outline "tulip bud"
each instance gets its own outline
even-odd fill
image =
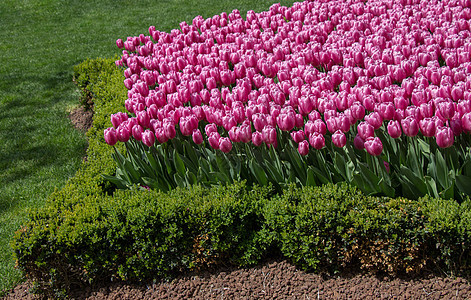
[[[346,137],[344,133],[340,130],[337,130],[332,136],[332,141],[335,146],[341,148],[345,146],[346,144]]]
[[[325,145],[325,139],[323,135],[317,132],[313,132],[309,137],[309,142],[312,147],[318,150],[322,149]]]
[[[354,139],[354,147],[359,150],[360,150],[364,149],[364,140],[361,138],[359,134],[357,134]]]
[[[299,143],[298,148],[299,153],[303,156],[307,155],[309,152],[309,142],[306,140],[304,140]]]
[[[410,115],[405,118],[401,120],[401,124],[404,134],[410,137],[416,136],[418,134],[419,130],[419,126],[417,121],[414,116]]]
[[[128,128],[126,123],[122,123],[116,130],[116,135],[118,140],[122,142],[126,142],[129,140],[130,136],[130,132]]]
[[[116,144],[118,140],[117,139],[116,130],[113,128],[111,127],[104,130],[104,138],[106,143],[112,146]]]
[[[461,123],[462,127],[465,131],[470,132],[471,130],[471,112],[468,112],[464,114],[461,119]]]
[[[430,137],[435,135],[436,127],[436,123],[430,118],[425,118],[419,121],[419,126],[420,130],[425,137]]]
[[[299,143],[303,141],[304,140],[305,140],[304,136],[304,132],[301,130],[297,131],[292,131],[290,134],[293,140],[297,143]]]
[[[377,137],[370,137],[365,141],[364,146],[368,153],[373,156],[378,156],[382,153],[383,147],[381,140]]]
[[[132,127],[132,135],[136,140],[141,141],[142,139],[142,134],[144,131],[143,129],[140,125],[136,124]]]
[[[365,117],[365,121],[372,125],[375,130],[379,129],[381,127],[383,119],[382,118],[380,114],[376,112],[373,112],[366,116]]]
[[[393,138],[398,138],[400,137],[402,132],[401,129],[401,125],[400,127],[399,121],[395,120],[390,120],[387,127],[388,134]]]
[[[453,145],[454,141],[454,135],[452,129],[449,127],[444,126],[442,127],[438,127],[435,134],[436,142],[439,147],[443,148],[447,148]]]
[[[257,131],[256,131],[252,133],[252,141],[255,146],[260,146],[262,144],[263,140],[262,133]]]
[[[222,152],[227,153],[232,149],[232,144],[229,138],[225,137],[223,137],[219,139],[219,148]]]
[[[364,140],[365,140],[370,137],[373,137],[374,135],[374,127],[367,122],[365,121],[363,121],[358,124],[357,129],[359,136]]]
[[[215,132],[212,132],[208,138],[208,141],[210,145],[213,149],[219,149],[219,141],[221,137],[220,137],[219,133]]]
[[[151,131],[148,129],[146,129],[142,134],[142,141],[146,146],[150,147],[154,145],[155,139],[155,134]]]

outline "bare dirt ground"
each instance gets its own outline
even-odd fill
[[[71,299],[87,299],[91,300],[106,299],[471,299],[471,285],[469,281],[463,278],[452,278],[433,274],[407,278],[368,275],[350,272],[339,276],[329,276],[303,272],[285,260],[279,259],[260,264],[256,267],[244,269],[223,269],[216,271],[181,276],[172,281],[153,282],[137,285],[118,283],[111,283],[72,291],[69,295]],[[5,299],[41,299],[37,296],[28,293],[31,283],[23,283],[15,288]]]

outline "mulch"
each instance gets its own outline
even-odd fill
[[[471,285],[469,281],[460,277],[453,278],[436,274],[432,274],[402,278],[386,276],[369,275],[351,271],[338,276],[330,276],[303,272],[284,259],[269,261],[252,268],[244,268],[240,269],[230,268],[183,275],[171,281],[148,282],[144,284],[107,283],[71,291],[69,295],[70,299],[87,299],[91,300],[106,299],[471,299]],[[27,282],[17,286],[4,299],[40,299],[39,297],[29,293],[32,284]]]

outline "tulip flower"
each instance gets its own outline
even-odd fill
[[[370,124],[367,122],[363,121],[358,124],[357,129],[359,136],[364,140],[365,140],[369,137],[373,137],[374,135],[374,127]]]
[[[365,141],[361,138],[359,134],[357,134],[354,139],[354,147],[359,150],[365,149],[364,148],[364,143]]]
[[[127,142],[129,139],[131,134],[128,128],[126,123],[122,123],[116,130],[116,136],[119,142]]]
[[[263,141],[263,137],[261,132],[256,131],[252,133],[252,141],[255,146],[259,146],[261,145]]]
[[[115,145],[116,144],[118,140],[117,138],[116,131],[113,127],[105,129],[104,134],[104,136],[105,142],[111,146]]]
[[[309,152],[309,142],[306,140],[304,140],[299,143],[298,148],[299,153],[303,156],[306,156]]]
[[[309,142],[312,147],[318,150],[323,148],[325,145],[325,139],[323,135],[318,132],[313,132],[309,137]]]
[[[370,137],[365,140],[364,146],[368,153],[373,156],[378,156],[382,153],[383,147],[381,140],[377,137]]]
[[[332,136],[332,141],[335,146],[341,148],[345,146],[346,144],[346,137],[344,133],[340,130],[337,130]]]
[[[222,152],[226,153],[230,152],[232,148],[232,144],[229,138],[225,137],[223,137],[219,139],[219,148]]]
[[[155,134],[151,131],[148,129],[146,129],[142,134],[142,141],[146,146],[150,147],[154,145],[155,139]]]
[[[390,120],[387,127],[388,134],[393,138],[395,138],[395,139],[400,137],[402,132],[401,129],[401,127],[399,121],[395,120]]]
[[[419,131],[419,126],[417,121],[412,115],[408,116],[404,119],[401,120],[401,124],[404,134],[410,137],[413,137],[417,135]]]
[[[435,136],[437,145],[442,148],[447,148],[453,145],[454,141],[454,136],[453,132],[450,127],[442,126],[444,127],[438,127],[436,130]]]

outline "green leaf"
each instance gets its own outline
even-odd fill
[[[427,194],[427,187],[425,183],[425,178],[421,178],[408,168],[402,165],[401,165],[400,169],[401,171],[400,178],[407,178],[413,186],[409,188],[411,188],[413,191],[414,189],[419,191],[421,196]]]
[[[454,184],[452,183],[449,187],[440,192],[440,197],[442,197],[444,199],[454,199]]]
[[[267,177],[264,171],[253,158],[249,162],[249,167],[260,185],[264,186],[267,185],[268,181]]]
[[[428,194],[434,197],[439,197],[439,196],[435,180],[431,177],[429,176],[425,176],[425,181],[427,186]]]
[[[187,186],[187,182],[186,182],[185,178],[178,173],[175,173],[174,176],[175,183],[181,188],[185,188]]]
[[[183,177],[185,176],[185,166],[182,159],[181,160],[180,156],[176,150],[174,150],[173,153],[173,159],[175,167],[175,168],[180,176]]]
[[[316,186],[315,175],[314,169],[310,166],[307,169],[307,176],[305,184],[305,186]]]
[[[439,183],[442,187],[443,189],[447,189],[449,186],[448,174],[448,170],[445,159],[444,160],[443,156],[440,151],[437,151],[435,157],[435,165],[436,169],[437,179]]]
[[[104,175],[101,176],[106,180],[107,180],[115,185],[119,189],[125,189],[127,186],[126,181],[125,181],[114,176]]]
[[[460,191],[466,195],[471,195],[471,176],[459,175],[457,175],[456,178],[456,185]]]

